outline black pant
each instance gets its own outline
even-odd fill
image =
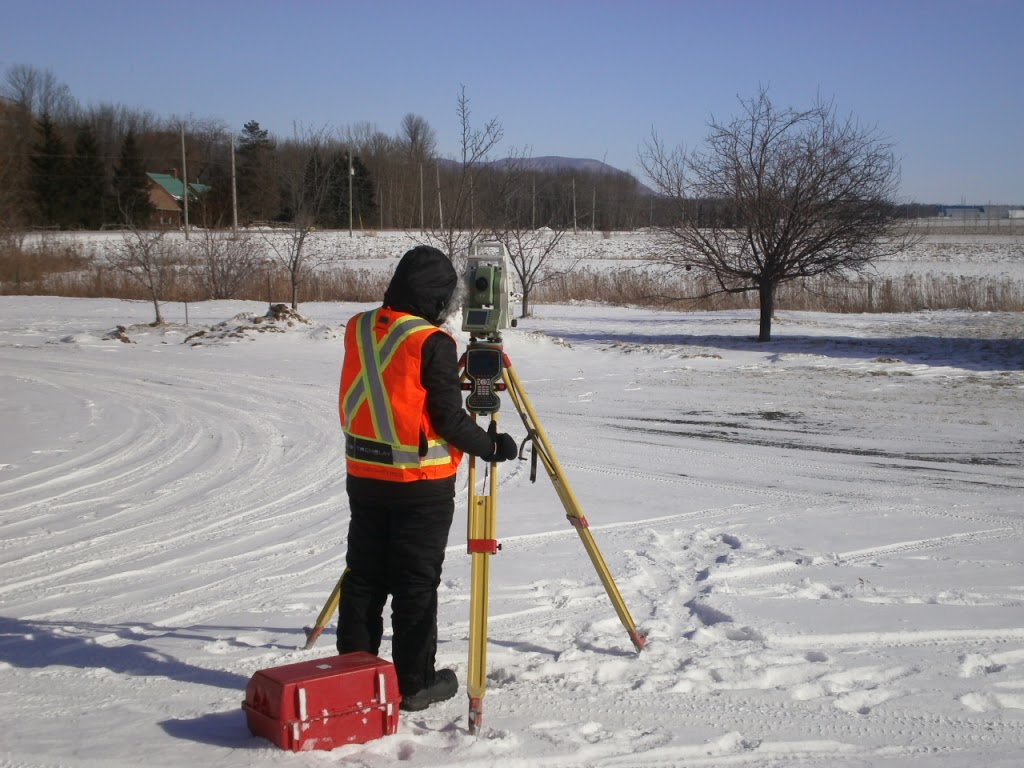
[[[356,498],[349,492],[351,513],[345,571],[342,580],[338,622],[337,648],[340,654],[358,651],[378,654],[383,632],[383,609],[389,593],[392,597],[393,657],[401,693],[408,696],[434,683],[437,640],[437,596],[448,537],[454,514],[454,498],[445,498],[419,502],[382,500],[378,498]]]

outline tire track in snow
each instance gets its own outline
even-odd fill
[[[734,426],[736,437],[714,430],[717,422],[707,422],[710,433],[676,431],[670,428],[676,423],[672,418],[649,420],[665,425],[667,429],[652,431],[652,435],[675,439],[654,444],[629,437],[622,439],[671,450],[651,450],[644,453],[645,467],[665,466],[719,469],[740,460],[746,473],[762,469],[765,477],[774,479],[807,476],[819,479],[823,473],[839,482],[849,481],[853,484],[847,494],[865,495],[855,484],[865,481],[905,483],[908,468],[927,473],[932,482],[943,483],[951,470],[980,476],[978,493],[984,493],[985,484],[991,480],[993,468],[975,464],[970,455],[964,455],[961,461],[947,461],[937,454],[935,458],[895,455],[875,455],[867,450],[863,454],[852,448],[848,454],[837,451],[826,443],[819,445],[810,442],[786,443],[786,435],[807,436],[825,441],[837,427],[827,422],[820,422],[818,433],[783,428],[768,430],[754,421],[746,423],[738,420]],[[762,441],[743,439],[744,432],[762,433],[767,431],[777,435],[778,450],[767,452],[760,449]],[[601,444],[600,440],[586,441],[579,441],[577,452],[598,457],[597,464],[604,460],[606,452],[593,447]],[[645,431],[645,421],[623,416],[617,418],[631,434]],[[600,428],[616,417],[597,418],[586,413],[577,417]],[[901,434],[901,441],[926,444],[934,453],[934,442]],[[708,413],[708,418],[740,420],[752,414],[723,414],[719,416]],[[722,451],[715,447],[724,444],[736,447],[734,451]],[[698,428],[705,424],[694,418],[691,427]],[[853,457],[855,461],[836,461],[835,457]],[[902,458],[916,463],[912,465],[895,463]],[[807,455],[820,457],[819,461],[808,461]],[[971,481],[958,478],[963,487]],[[681,462],[680,455],[689,456]]]
[[[982,644],[1024,642],[1024,627],[1008,627],[993,629],[955,629],[845,632],[829,634],[784,635],[770,634],[764,635],[768,646],[804,648],[833,647],[910,647],[917,646]]]
[[[846,712],[822,701],[751,699],[741,691],[714,696],[670,695],[648,696],[625,685],[625,679],[615,686],[615,709],[595,707],[589,689],[530,685],[514,680],[489,682],[498,693],[483,700],[488,724],[500,724],[503,710],[515,712],[529,709],[546,730],[559,730],[559,746],[576,745],[576,755],[545,756],[537,765],[671,766],[700,764],[709,766],[787,764],[805,759],[826,765],[839,754],[870,760],[872,756],[892,756],[896,743],[902,756],[960,752],[967,747],[1024,747],[1024,722],[975,716],[953,717],[940,714],[902,710],[889,705],[873,709],[866,715]],[[661,731],[660,722],[689,723],[693,741],[681,743]],[[596,739],[603,717],[617,723],[616,730]],[[575,714],[582,712],[592,725],[584,730]],[[586,747],[594,743],[602,746],[587,760]],[[621,745],[615,744],[617,732],[623,735]],[[646,739],[635,739],[638,734],[648,734]]]
[[[245,547],[230,535],[241,529],[255,551],[263,551],[259,529],[283,527],[312,513],[325,517],[343,495],[344,472],[336,452],[336,425],[311,418],[304,424],[288,426],[311,438],[304,444],[278,447],[283,431],[272,418],[283,397],[306,402],[305,412],[329,411],[330,399],[319,388],[278,386],[274,381],[217,372],[218,389],[197,382],[202,374],[166,372],[154,377],[126,380],[110,373],[102,364],[76,357],[33,366],[31,376],[91,404],[90,439],[105,429],[103,447],[6,481],[0,488],[5,503],[15,501],[4,517],[6,527],[21,526],[21,535],[15,537],[21,559],[0,566],[0,578],[7,566],[16,568],[18,576],[6,578],[1,589],[11,599],[33,600],[45,596],[47,583],[73,590],[89,589],[89,571],[108,574],[112,569],[156,580],[195,559],[195,540],[206,540],[209,558]],[[75,531],[46,530],[47,513],[75,523]],[[178,558],[166,554],[181,546],[185,554]],[[68,511],[78,509],[78,517],[68,517]]]
[[[735,494],[744,494],[790,501],[820,501],[820,494],[776,489],[750,485],[708,481],[680,475],[671,476],[644,470],[632,470],[618,466],[582,464],[571,462],[561,462],[563,467],[586,473],[625,478],[647,482],[711,489],[725,491]]]
[[[710,572],[707,577],[708,582],[739,580],[777,574],[784,571],[812,568],[825,564],[829,565],[870,561],[881,555],[914,552],[968,542],[983,541],[1001,537],[1008,531],[1014,530],[1011,526],[992,529],[952,534],[925,539],[905,541],[865,548],[848,552],[836,553],[834,558],[821,563],[785,561],[763,565],[726,567]]]

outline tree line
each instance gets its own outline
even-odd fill
[[[106,106],[82,109],[52,74],[17,65],[7,71],[0,114],[0,221],[68,228],[102,226],[112,218],[135,233],[135,252],[124,269],[139,280],[173,264],[174,256],[141,233],[145,207],[140,185],[147,169],[165,170],[188,158],[187,181],[199,181],[210,189],[198,199],[197,222],[211,229],[231,224],[280,224],[287,236],[264,240],[278,266],[288,275],[293,308],[318,265],[307,257],[306,241],[317,228],[414,229],[459,263],[480,240],[498,240],[506,246],[521,286],[524,316],[534,287],[559,275],[550,258],[564,232],[581,227],[604,231],[650,227],[662,235],[648,260],[670,271],[692,271],[706,280],[700,295],[663,297],[666,301],[752,293],[760,299],[760,341],[770,341],[776,291],[784,284],[822,276],[864,273],[875,260],[902,252],[919,239],[908,221],[927,210],[898,203],[900,169],[893,142],[876,128],[840,114],[834,102],[818,98],[803,110],[775,104],[764,86],[754,97],[739,100],[740,114],[728,120],[709,119],[704,143],[694,148],[667,145],[654,130],[638,156],[657,193],[650,192],[628,174],[539,169],[522,149],[495,163],[490,159],[505,135],[497,118],[480,124],[473,118],[464,86],[455,101],[461,137],[458,157],[439,158],[435,131],[423,117],[408,113],[394,136],[363,123],[342,131],[295,126],[292,137],[274,137],[253,119],[236,135],[220,122],[191,118],[156,119],[145,113]],[[159,321],[159,291],[152,291]]]
[[[187,165],[188,180],[211,188],[189,211],[195,225],[214,227],[238,225],[293,223],[298,216],[319,228],[434,230],[495,224],[506,216],[512,202],[499,196],[513,190],[524,199],[513,204],[533,225],[606,231],[631,229],[649,224],[654,211],[648,192],[629,174],[533,168],[526,153],[512,149],[501,163],[490,162],[502,131],[496,123],[481,129],[489,153],[483,155],[466,145],[462,157],[444,158],[438,152],[436,131],[424,117],[409,113],[391,135],[368,123],[320,129],[297,125],[290,136],[274,136],[253,119],[235,131],[219,119],[190,116],[162,117],[147,111],[110,103],[82,106],[53,72],[15,64],[7,69],[0,85],[0,221],[5,228],[97,229],[144,222],[149,213],[146,172],[183,174]],[[469,127],[468,100],[462,92],[455,105],[464,128]],[[480,166],[467,173],[467,162]]]

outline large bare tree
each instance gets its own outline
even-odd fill
[[[876,259],[905,250],[916,238],[894,209],[900,180],[899,165],[892,143],[873,127],[865,127],[852,117],[839,117],[833,102],[816,99],[809,109],[777,108],[763,87],[755,97],[741,101],[742,114],[726,123],[710,118],[705,145],[689,152],[683,145],[670,150],[654,133],[639,155],[641,165],[658,190],[675,208],[671,224],[662,228],[664,248],[656,257],[665,263],[711,277],[712,289],[705,294],[758,292],[760,305],[759,341],[770,341],[775,291],[784,282],[826,274],[863,271]]]
[[[424,117],[408,112],[402,119],[400,129],[400,140],[410,162],[421,163],[427,162],[435,156],[437,140],[436,132]]]
[[[407,113],[402,119],[396,145],[401,153],[403,182],[399,187],[402,215],[406,226],[418,226],[422,230],[426,230],[428,200],[434,200],[433,195],[426,195],[426,179],[428,172],[436,170],[436,156],[437,136],[436,132],[426,119],[413,113]],[[429,220],[434,221],[435,206],[431,206],[431,213]],[[435,185],[431,183],[429,188],[434,189]],[[434,178],[438,178],[435,171]]]
[[[6,69],[4,78],[0,85],[0,95],[21,107],[29,115],[49,114],[58,123],[70,123],[77,115],[79,108],[68,86],[64,83],[50,70],[23,64],[13,64]]]

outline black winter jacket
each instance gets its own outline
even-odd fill
[[[422,350],[421,382],[427,392],[426,408],[435,430],[447,441],[464,452],[482,458],[488,458],[494,451],[493,441],[486,431],[475,423],[464,408],[458,369],[457,348],[453,339],[445,333],[433,333],[424,343]],[[457,285],[457,275],[449,259],[440,250],[420,245],[404,255],[398,266],[385,294],[383,307],[416,315],[438,325],[442,322]],[[346,479],[349,494],[358,498],[397,502],[452,498],[455,491],[455,477],[407,482],[395,482],[350,476]]]

